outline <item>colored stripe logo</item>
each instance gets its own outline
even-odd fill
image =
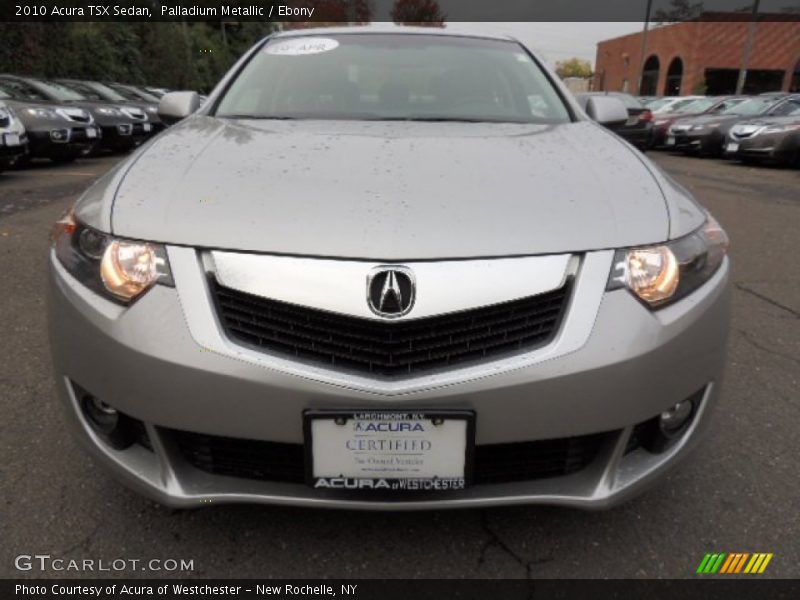
[[[696,574],[760,574],[765,572],[767,566],[773,557],[773,553],[707,553],[697,568]]]

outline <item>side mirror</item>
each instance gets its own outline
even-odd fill
[[[197,93],[192,91],[169,92],[160,99],[158,106],[158,113],[159,117],[165,124],[170,125],[188,116],[197,110],[200,106],[200,99]]]
[[[588,98],[585,109],[587,114],[594,120],[600,124],[607,125],[618,124],[627,120],[629,116],[627,109],[622,101],[618,98],[607,96],[592,96]]]

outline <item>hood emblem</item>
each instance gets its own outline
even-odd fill
[[[375,314],[387,318],[395,318],[405,315],[412,309],[415,299],[416,287],[413,273],[407,267],[394,265],[383,265],[373,269],[369,274],[367,280],[367,301],[370,308]]]

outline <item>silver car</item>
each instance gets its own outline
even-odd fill
[[[537,56],[514,39],[441,30],[368,27],[295,31],[273,35],[259,43],[232,68],[201,108],[193,92],[168,93],[160,102],[161,118],[178,122],[95,183],[55,227],[50,262],[49,319],[57,387],[77,434],[96,458],[126,484],[167,505],[184,508],[230,501],[364,509],[416,509],[542,503],[588,508],[607,507],[640,491],[690,451],[706,430],[720,390],[729,317],[729,267],[726,233],[690,195],[646,158],[599,124],[627,119],[627,110],[616,98],[591,97],[584,112]]]

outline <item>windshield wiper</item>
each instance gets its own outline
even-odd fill
[[[216,116],[220,118],[237,119],[269,120],[296,120],[297,117],[290,116],[268,115],[240,114],[225,114],[221,115],[217,114]]]
[[[390,121],[413,122],[449,122],[472,123],[528,123],[530,122],[521,120],[489,119],[481,118],[459,117],[433,116],[410,116],[408,117],[378,117],[363,119],[371,121]]]

